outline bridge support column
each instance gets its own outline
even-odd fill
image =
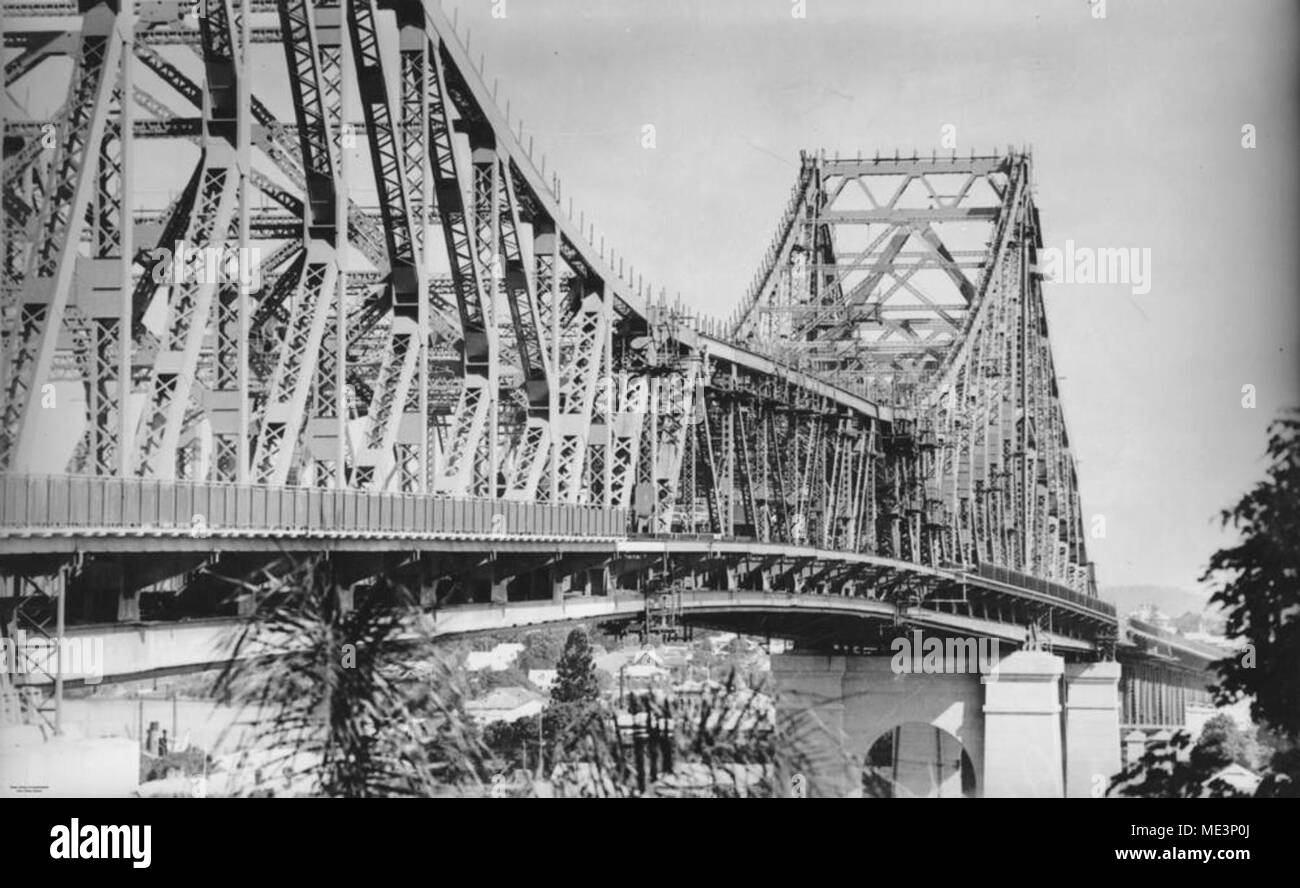
[[[772,671],[779,690],[778,715],[784,737],[796,752],[793,770],[808,769],[809,787],[818,796],[863,796],[865,766],[871,765],[872,785],[867,794],[938,796],[980,795],[980,771],[984,756],[980,676],[973,660],[960,671],[914,672],[910,660],[898,672],[896,656],[832,656],[791,654],[772,657]],[[868,761],[872,748],[880,740],[886,745],[887,766]],[[886,771],[892,779],[879,785]],[[956,668],[950,660],[943,668]]]
[[[122,622],[137,622],[141,619],[139,589],[130,583],[121,560],[96,559],[89,560],[76,571],[73,588],[78,592],[82,602],[81,618],[97,622],[107,618]]]
[[[509,601],[508,591],[510,576],[499,569],[494,559],[489,567],[490,573],[490,601],[495,604],[505,604]]]
[[[984,796],[989,797],[1062,797],[1064,793],[1060,693],[1060,680],[1064,670],[1064,659],[1046,652],[1021,650],[1006,657],[982,680],[985,688],[984,721]]]
[[[869,773],[878,778],[887,770],[892,775],[894,797],[955,797],[980,795],[984,743],[979,663],[976,657],[958,659],[944,654],[942,672],[915,671],[916,664],[898,656],[849,656],[843,689],[847,705],[846,730],[853,759],[869,767]],[[871,760],[872,746],[879,741],[891,744],[890,764]],[[864,792],[869,796],[883,788],[878,785]]]
[[[423,608],[437,607],[438,599],[439,578],[433,573],[429,559],[422,556],[419,561],[417,578],[419,593],[419,605]]]
[[[141,619],[139,591],[126,589],[125,583],[120,583],[117,593],[117,622],[135,622]]]
[[[1067,665],[1065,676],[1065,788],[1066,796],[1082,798],[1103,795],[1110,779],[1122,768],[1118,687],[1121,669],[1117,661]]]

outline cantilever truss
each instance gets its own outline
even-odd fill
[[[901,449],[907,457],[885,462],[904,550],[919,540],[917,560],[998,565],[1086,589],[1087,565],[1076,476],[1057,388],[1036,261],[1042,237],[1030,188],[1030,157],[1011,152],[989,157],[834,159],[807,155],[773,243],[730,331],[737,339],[778,350],[788,362],[897,410],[888,448]]]
[[[436,0],[157,0],[150,2],[4,2],[5,85],[63,83],[61,91],[34,90],[30,114],[4,104],[0,470],[359,489],[627,507],[630,533],[690,534],[864,553],[927,566],[999,566],[1084,591],[1089,585],[1075,473],[1057,395],[1034,259],[1039,236],[1025,155],[919,160],[805,158],[775,241],[733,328],[694,319],[649,291],[562,202],[559,181],[546,175]],[[726,568],[729,586],[771,581],[773,571],[759,559]],[[870,575],[805,578],[808,582],[871,584]],[[57,445],[65,437],[81,441],[64,465]]]

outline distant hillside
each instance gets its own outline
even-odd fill
[[[1154,605],[1162,612],[1172,618],[1178,617],[1188,612],[1199,613],[1207,607],[1208,595],[1176,587],[1151,585],[1129,585],[1125,586],[1106,586],[1099,589],[1100,597],[1115,604],[1120,615],[1125,615],[1142,605]]]

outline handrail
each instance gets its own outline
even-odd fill
[[[1056,582],[1040,578],[1011,569],[984,563],[980,563],[974,572],[979,577],[1028,589],[1052,597],[1064,600],[1093,611],[1105,614],[1112,618],[1116,617],[1115,605],[1093,596],[1082,593]]]
[[[506,500],[458,498],[412,493],[392,493],[355,490],[76,475],[21,475],[0,473],[0,532],[53,528],[109,530],[188,530],[197,537],[221,530],[264,532],[333,533],[467,534],[523,536],[625,537],[628,519],[626,510],[592,505],[534,503]]]

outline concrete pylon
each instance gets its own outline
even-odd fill
[[[899,795],[962,796],[962,757],[969,757],[977,779],[971,794],[977,794],[982,756],[982,693],[978,673],[898,673],[893,668],[893,656],[829,656],[817,654],[785,654],[772,657],[772,671],[779,690],[778,713],[784,738],[796,755],[800,768],[806,768],[810,795],[860,797],[863,793],[863,766],[875,741],[895,730],[896,752],[905,760],[894,773]]]
[[[1121,769],[1120,704],[1117,688],[1122,667],[1116,662],[1068,664],[1065,674],[1065,793],[1070,798],[1103,797],[1109,782]]]
[[[1064,670],[1063,658],[1046,652],[1021,650],[1003,658],[992,671],[981,679],[985,689],[984,718],[984,797],[1036,797],[1061,798],[1064,794],[1060,692],[1060,683]]]
[[[841,656],[805,655],[784,655],[773,659],[773,676],[779,686],[778,715],[784,734],[792,746],[795,758],[793,764],[811,797],[844,797],[860,790],[860,777],[850,763],[847,753],[843,683],[846,659]]]

